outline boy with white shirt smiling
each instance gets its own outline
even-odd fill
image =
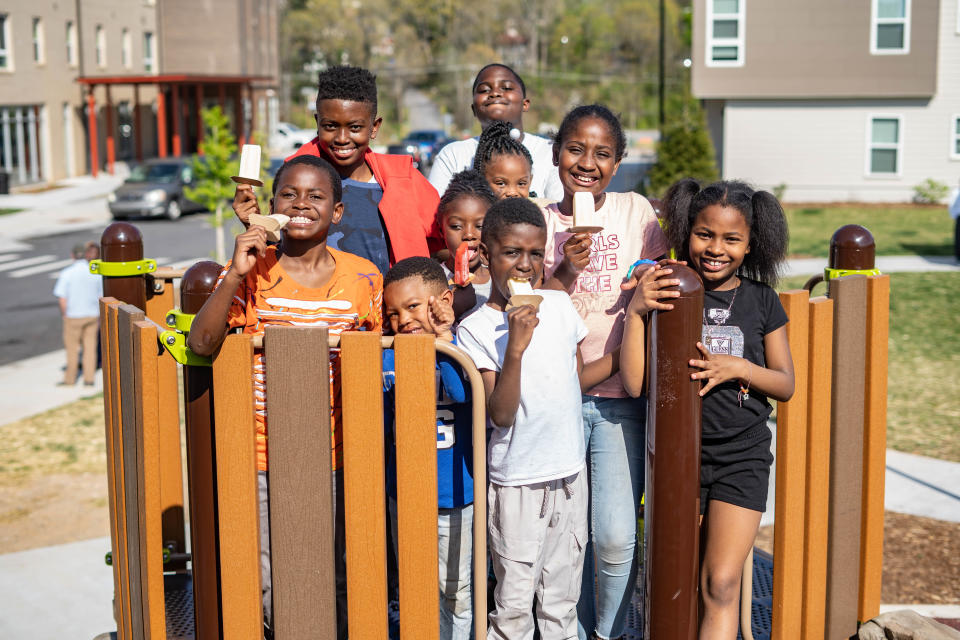
[[[537,290],[543,299],[538,309],[531,305],[509,307],[509,280],[536,283],[542,276],[546,237],[544,217],[536,205],[524,198],[508,198],[495,203],[485,215],[480,250],[489,267],[493,287],[487,303],[462,320],[457,333],[458,342],[479,367],[487,396],[488,425],[492,430],[488,446],[489,547],[496,578],[495,609],[489,616],[488,639],[532,639],[534,627],[532,611],[535,593],[538,599],[537,624],[543,638],[570,639],[578,637],[576,612],[587,531],[587,488],[584,443],[578,393],[611,375],[612,367],[609,357],[583,365],[579,344],[588,333],[566,292]]]

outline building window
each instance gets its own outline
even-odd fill
[[[910,49],[910,22],[911,0],[871,0],[871,53],[876,55],[891,54],[908,54]]]
[[[901,170],[902,134],[902,117],[895,115],[885,116],[873,116],[869,117],[867,170],[869,175],[884,176],[894,176],[899,175]]]
[[[105,31],[101,25],[97,25],[95,31],[95,39],[96,61],[97,66],[101,68],[106,67],[107,61],[107,56],[106,47],[107,47]]]
[[[745,0],[707,0],[706,66],[710,67],[739,66],[744,65],[745,25]]]
[[[154,40],[152,32],[144,32],[143,37],[143,62],[144,70],[149,73],[155,72],[155,61]]]
[[[952,116],[951,123],[950,150],[951,152],[950,157],[956,160],[960,160],[960,115],[956,114]]]
[[[132,48],[130,32],[126,29],[122,29],[121,52],[121,61],[123,68],[127,69],[131,68],[131,57],[132,59],[131,50]]]
[[[42,21],[39,17],[32,18],[32,46],[34,63],[43,64],[45,61],[45,44],[44,31]]]
[[[67,21],[66,26],[66,48],[67,62],[69,66],[73,67],[77,66],[77,50],[76,46],[77,42],[77,34],[75,25],[73,21]]]
[[[0,14],[0,70],[12,70],[13,66],[11,41],[10,32],[10,22],[8,14]]]

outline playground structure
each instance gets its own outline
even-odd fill
[[[437,638],[435,432],[434,384],[435,351],[455,357],[470,377],[474,402],[474,476],[485,477],[484,393],[475,367],[458,349],[424,336],[387,337],[363,332],[330,337],[323,328],[270,327],[262,340],[231,334],[210,364],[182,350],[182,332],[214,286],[221,266],[202,261],[184,273],[144,268],[142,239],[134,226],[116,222],[103,233],[104,295],[101,305],[110,519],[118,638],[260,638],[262,633],[256,468],[254,450],[252,364],[254,349],[264,349],[269,363],[271,539],[275,638],[336,638],[329,424],[328,348],[341,349],[348,608],[351,639],[387,639],[387,590],[381,348],[396,349],[400,628],[403,640]],[[889,277],[846,273],[829,281],[829,297],[810,298],[808,290],[781,293],[795,365],[796,391],[790,402],[778,404],[773,591],[765,624],[750,624],[749,569],[745,573],[743,638],[848,638],[861,623],[878,615],[882,550]],[[676,309],[654,315],[650,332],[645,616],[646,638],[696,638],[699,403],[685,363],[694,355],[701,322],[702,290],[696,276],[684,278]],[[474,612],[480,622],[486,615],[485,482],[476,482],[474,529]],[[187,489],[184,493],[179,396],[181,370],[185,424]],[[833,238],[872,253],[864,236]],[[477,624],[476,638],[485,638],[485,625]],[[866,269],[835,262],[829,268]]]

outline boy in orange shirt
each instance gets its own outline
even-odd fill
[[[315,156],[299,156],[286,162],[277,172],[270,212],[290,216],[279,245],[268,245],[265,229],[256,225],[237,237],[233,257],[221,274],[218,286],[194,319],[187,344],[196,354],[211,355],[220,345],[229,329],[242,327],[245,334],[262,335],[267,325],[322,325],[333,334],[359,329],[375,331],[381,328],[382,277],[371,261],[326,246],[328,228],[343,215],[340,177],[327,161]],[[265,627],[272,627],[271,578],[269,560],[269,539],[266,395],[263,352],[256,353],[254,365],[257,458],[260,501],[262,580]],[[340,423],[339,350],[331,350],[331,422],[336,513],[336,536],[338,637],[346,638],[346,591],[344,561],[343,512],[342,433]]]

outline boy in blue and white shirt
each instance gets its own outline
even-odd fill
[[[470,401],[470,388],[457,363],[438,353],[436,363],[438,515],[440,624],[439,639],[468,640],[472,634],[472,588],[471,579],[473,514],[472,439],[472,405]],[[443,268],[434,260],[423,257],[412,257],[400,261],[386,273],[384,281],[384,320],[394,334],[431,334],[456,344],[451,329],[454,319],[452,304],[454,294],[449,289]],[[389,440],[394,440],[394,389],[395,381],[394,350],[386,349],[383,353],[384,411]],[[396,459],[394,447],[387,447],[387,489],[390,497],[393,531],[396,542]]]

